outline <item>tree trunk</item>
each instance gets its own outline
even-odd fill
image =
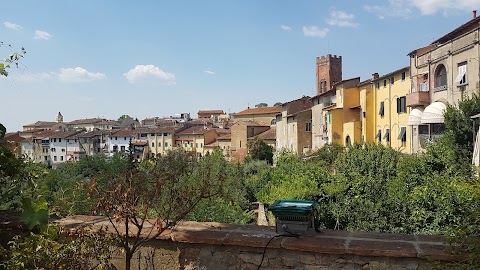
[[[130,270],[131,268],[131,260],[133,256],[133,253],[129,252],[131,251],[126,251],[125,260],[125,268],[126,270]]]

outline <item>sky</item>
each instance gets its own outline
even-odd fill
[[[4,58],[24,47],[27,52],[17,67],[10,68],[8,77],[0,77],[0,121],[9,132],[21,130],[23,125],[39,121],[53,121],[59,111],[66,121],[96,117],[116,119],[125,113],[140,120],[150,117],[166,117],[181,113],[190,113],[194,118],[200,109],[221,109],[228,113],[235,113],[260,103],[273,104],[315,95],[315,67],[316,57],[329,54],[342,56],[343,79],[359,77],[363,80],[370,78],[372,73],[386,74],[409,65],[408,52],[429,44],[472,18],[472,11],[480,8],[480,0],[240,0],[174,0],[140,1],[106,0],[62,1],[58,0],[42,1],[3,1],[0,19],[0,59]]]

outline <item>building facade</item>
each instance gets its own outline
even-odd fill
[[[480,72],[480,18],[475,11],[471,20],[424,47],[415,50],[409,53],[410,59],[411,81],[410,92],[406,97],[406,104],[411,110],[408,120],[408,124],[411,128],[412,153],[423,152],[426,142],[442,135],[444,130],[444,120],[443,115],[447,104],[456,105],[460,99],[473,93],[479,94]]]

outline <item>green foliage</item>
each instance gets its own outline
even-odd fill
[[[42,197],[40,197],[35,200],[31,200],[30,198],[23,198],[22,202],[23,210],[20,219],[22,223],[26,224],[29,230],[32,230],[34,227],[39,226],[41,231],[46,231],[48,224],[48,219],[49,215],[47,201]]]
[[[260,192],[258,192],[257,196],[261,202],[270,204],[279,199],[311,199],[320,193],[319,185],[329,180],[330,176],[326,170],[314,162],[303,162],[300,157],[292,155],[287,155],[278,158],[276,167],[270,174],[270,180]]]
[[[333,169],[334,165],[336,159],[344,153],[345,148],[342,146],[338,144],[332,143],[334,144],[326,144],[315,152],[311,154],[308,160],[320,160],[324,162],[326,167],[327,166],[329,169]]]
[[[249,155],[252,159],[257,160],[264,160],[271,164],[273,163],[273,148],[267,144],[261,139],[257,137],[254,140],[248,141],[247,146],[249,153]]]
[[[215,198],[211,199],[207,199],[200,201],[190,213],[186,215],[186,220],[196,221],[203,222],[219,222],[226,223],[243,224],[251,222],[254,216],[253,211],[249,211],[242,209],[239,205],[232,202],[229,202],[222,198]]]
[[[258,201],[257,195],[264,186],[270,181],[272,168],[270,164],[263,160],[251,160],[242,164],[242,176],[245,180],[245,186],[247,194],[246,195],[249,202],[254,202]]]
[[[110,262],[112,252],[110,249],[115,243],[111,236],[102,231],[85,233],[76,237],[71,240],[63,238],[55,231],[50,230],[47,234],[38,234],[30,233],[26,236],[18,235],[13,238],[8,244],[7,248],[0,248],[0,269],[16,270],[27,269],[71,269],[75,270],[88,269],[116,269]]]
[[[4,76],[7,77],[9,73],[8,73],[7,69],[11,68],[11,64],[17,67],[18,68],[21,58],[23,58],[26,53],[26,50],[22,47],[20,51],[21,52],[14,52],[10,54],[7,58],[3,59],[0,60],[0,76]],[[5,46],[11,48],[13,47],[9,44],[5,44],[4,42],[0,41],[0,48]]]

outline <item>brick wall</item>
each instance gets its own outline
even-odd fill
[[[318,57],[316,59],[316,73],[317,91],[317,95],[322,93],[331,89],[334,83],[342,81],[342,57],[340,56],[333,55],[327,54],[329,55]],[[321,87],[324,80],[326,82],[325,87]]]

